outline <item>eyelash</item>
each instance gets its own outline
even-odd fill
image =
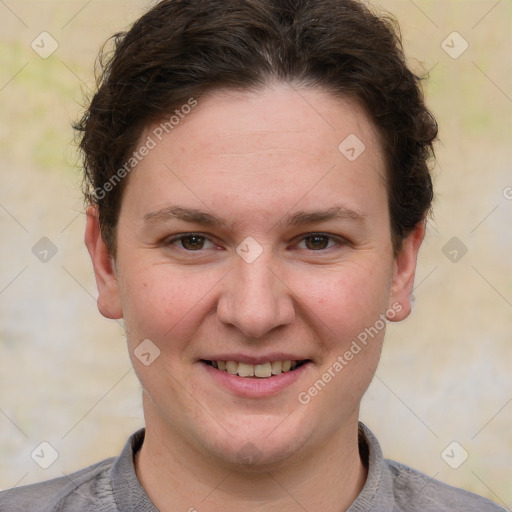
[[[183,234],[177,235],[167,239],[163,243],[164,246],[172,246],[176,242],[178,242],[188,238],[197,237],[207,240],[213,243],[210,238],[203,234],[199,233],[185,233]],[[300,239],[299,243],[305,240],[316,237],[315,236],[327,238],[331,240],[335,241],[338,246],[348,245],[348,241],[340,237],[336,237],[325,233],[317,232],[309,233],[305,235]],[[329,250],[336,246],[334,245],[323,249],[315,250],[310,250],[307,252],[313,252],[324,253]],[[203,252],[203,249],[194,250],[190,250],[180,247],[180,249],[186,252],[191,253],[197,252],[198,253]]]

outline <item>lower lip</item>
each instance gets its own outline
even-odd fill
[[[309,362],[303,364],[294,370],[270,377],[266,378],[248,378],[230,374],[224,371],[221,371],[201,361],[200,364],[217,383],[234,393],[240,396],[254,398],[260,398],[275,395],[298,380],[307,370],[311,363]]]

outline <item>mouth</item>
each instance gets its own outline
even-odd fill
[[[231,375],[235,375],[250,379],[266,379],[286,373],[293,372],[302,366],[311,361],[310,359],[300,360],[281,360],[269,361],[258,364],[252,364],[231,360],[226,361],[222,360],[208,360],[200,359],[201,362],[221,372]]]

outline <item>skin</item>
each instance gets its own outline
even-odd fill
[[[360,402],[376,370],[384,336],[384,328],[307,404],[299,403],[298,394],[307,390],[348,350],[358,334],[374,324],[390,308],[400,309],[391,320],[398,321],[408,317],[418,250],[424,237],[424,222],[418,225],[395,258],[392,250],[383,155],[375,127],[355,102],[318,90],[274,84],[256,92],[219,91],[201,99],[197,107],[144,158],[131,173],[123,197],[117,232],[117,256],[114,262],[100,234],[96,208],[88,208],[85,240],[94,266],[99,294],[98,307],[106,318],[124,318],[131,360],[142,385],[147,438],[136,458],[136,475],[159,511],[186,510],[214,511],[227,509],[241,511],[346,510],[362,490],[367,474],[358,452],[357,431]],[[206,355],[233,352],[256,356],[278,351],[313,360],[295,382],[272,397],[243,398],[217,384],[198,360]],[[230,226],[210,226],[153,216],[154,223],[144,222],[145,215],[173,205],[199,209],[223,218]],[[285,225],[285,216],[300,211],[323,210],[339,204],[361,215],[361,219],[343,218],[295,226]],[[337,148],[349,134],[356,134],[367,149],[354,161],[349,161]],[[160,356],[146,367],[134,355],[135,348],[147,338],[160,349]],[[248,237],[254,238],[262,249],[261,256],[248,264],[235,250]],[[169,242],[171,235],[197,233],[206,237],[203,243],[192,240]],[[324,233],[333,238],[320,238],[320,247],[305,237],[314,233]],[[253,463],[242,463],[240,457],[249,442]],[[140,136],[143,143],[157,123]]]

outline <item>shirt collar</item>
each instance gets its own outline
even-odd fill
[[[116,503],[119,510],[125,512],[159,512],[151,502],[139,481],[135,471],[134,456],[141,447],[145,436],[145,429],[143,428],[136,432],[129,438],[124,447],[122,452],[113,465],[111,471],[111,479],[113,492]]]
[[[360,422],[358,431],[360,456],[367,466],[368,472],[366,481],[360,493],[346,512],[393,512],[394,508],[392,486],[392,479],[385,463],[380,445],[377,439],[367,426]]]

